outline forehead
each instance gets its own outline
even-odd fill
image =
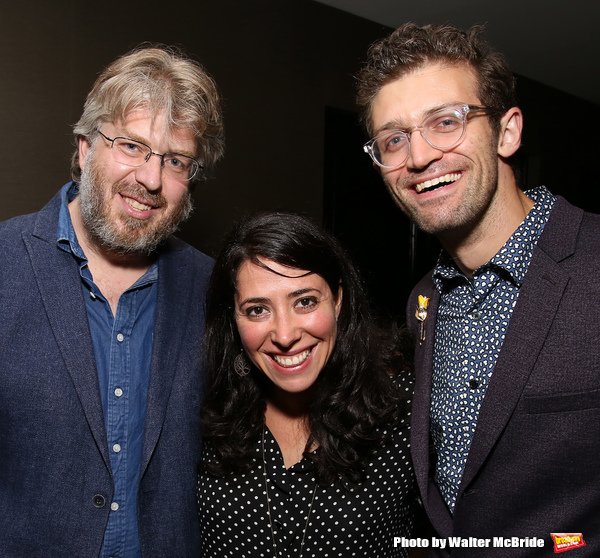
[[[267,259],[262,260],[269,270],[247,259],[240,267],[237,276],[237,285],[236,298],[240,299],[251,298],[269,298],[278,294],[286,295],[304,289],[315,289],[328,294],[330,290],[325,280],[319,274],[306,272],[310,271],[287,267]]]
[[[404,123],[407,127],[419,123],[423,115],[430,111],[452,104],[479,104],[477,78],[472,68],[466,64],[452,65],[445,63],[436,63],[421,66],[404,76],[383,86],[374,99],[371,116],[372,127],[375,132],[384,128],[391,123]]]
[[[175,127],[171,125],[164,111],[153,112],[143,108],[128,111],[123,119],[119,119],[112,123],[116,132],[150,145],[154,150],[175,151],[186,154],[195,153],[196,143],[195,136],[190,129],[182,127]]]

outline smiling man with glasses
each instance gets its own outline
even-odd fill
[[[199,64],[171,48],[140,48],[116,60],[102,72],[88,95],[82,116],[74,128],[76,144],[71,171],[73,179],[39,213],[15,218],[0,225],[1,332],[0,337],[0,556],[9,558],[29,556],[93,558],[198,557],[200,552],[195,490],[201,443],[198,424],[201,395],[201,342],[204,326],[204,298],[213,260],[172,236],[192,210],[191,191],[223,154],[223,129],[219,95],[214,82]]]
[[[452,556],[532,556],[551,552],[551,532],[582,533],[588,545],[578,549],[582,556],[600,555],[596,523],[600,513],[600,481],[592,458],[600,448],[600,322],[599,318],[600,219],[579,209],[541,187],[524,193],[518,186],[509,159],[520,147],[523,118],[515,99],[515,80],[503,57],[483,40],[481,26],[464,32],[450,26],[406,24],[372,46],[358,78],[358,101],[370,140],[363,146],[397,204],[423,230],[437,236],[443,247],[435,269],[418,283],[408,300],[407,319],[415,337],[416,384],[412,418],[411,451],[423,502],[437,537],[468,541],[452,550]],[[469,536],[481,540],[516,537],[522,542],[478,550],[469,546]]]

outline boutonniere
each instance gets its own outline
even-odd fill
[[[416,311],[415,316],[420,322],[420,337],[419,344],[422,344],[425,339],[425,321],[427,317],[427,310],[429,303],[430,299],[422,295],[418,295],[418,306]]]

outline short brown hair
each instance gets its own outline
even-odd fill
[[[224,154],[224,132],[220,97],[215,83],[201,65],[173,47],[159,46],[145,46],[138,48],[115,60],[101,73],[87,97],[82,115],[74,128],[75,139],[83,135],[91,142],[97,138],[99,127],[104,123],[125,119],[129,112],[136,109],[148,109],[153,115],[165,111],[169,128],[181,127],[190,130],[196,139],[196,156],[205,169],[199,174],[202,178]],[[72,178],[77,181],[81,175],[78,152],[76,147],[71,166]]]
[[[492,125],[498,131],[501,116],[512,107],[516,105],[515,79],[504,56],[492,48],[483,37],[483,26],[477,24],[465,32],[448,25],[433,25],[419,26],[413,23],[406,23],[386,37],[373,44],[369,49],[366,62],[357,77],[357,102],[361,110],[361,121],[368,133],[372,134],[371,114],[373,101],[383,86],[404,76],[414,70],[428,63],[468,64],[474,71],[479,85],[478,96],[483,105],[495,110],[490,115]]]

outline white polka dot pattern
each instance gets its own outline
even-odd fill
[[[436,477],[440,491],[452,511],[476,427],[478,415],[508,328],[509,322],[537,242],[554,206],[555,198],[544,186],[526,193],[536,204],[508,241],[490,261],[476,270],[471,278],[466,277],[452,261],[446,252],[442,252],[434,271],[434,282],[441,295],[436,322],[431,404],[431,435],[438,455]]]
[[[349,491],[340,486],[318,486],[309,521],[302,557],[336,558],[345,557],[406,557],[406,550],[393,545],[393,536],[408,536],[412,528],[412,507],[415,502],[415,486],[409,454],[409,429],[407,416],[393,431],[388,443],[374,457],[368,468],[366,481]],[[216,478],[202,473],[199,478],[198,489],[199,516],[202,534],[202,558],[253,558],[275,556],[268,516],[264,479],[261,444],[259,439],[256,446],[256,460],[251,470],[224,478]],[[312,462],[305,458],[286,471],[278,444],[266,427],[265,432],[265,447],[272,518],[279,556],[297,557],[315,484]],[[211,446],[207,445],[205,456],[212,457]]]

